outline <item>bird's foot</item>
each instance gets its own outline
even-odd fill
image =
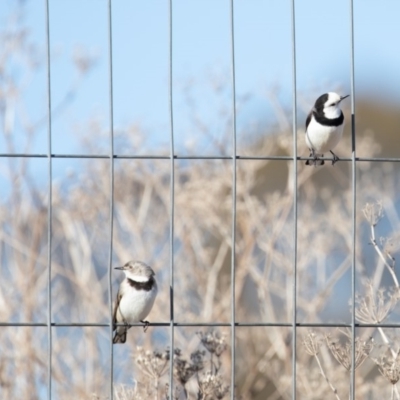
[[[150,324],[149,321],[145,320],[140,320],[140,322],[144,323],[143,329],[145,333],[146,332]]]
[[[339,157],[331,151],[330,151],[333,156],[332,165],[334,165],[339,159]]]
[[[320,165],[324,165],[324,160],[319,158],[315,153],[314,150],[311,150],[309,157],[313,159],[311,160],[307,160],[305,164],[308,165],[313,165],[315,166]]]

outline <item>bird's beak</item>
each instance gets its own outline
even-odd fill
[[[120,267],[115,267],[114,269],[122,270],[126,269],[122,266]]]
[[[342,96],[340,99],[340,101],[341,101],[346,98],[350,96],[351,95],[344,95],[346,96]]]

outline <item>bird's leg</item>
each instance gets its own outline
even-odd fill
[[[336,155],[330,150],[330,151],[333,156],[332,165],[334,165],[339,159],[340,158]]]
[[[125,326],[128,330],[129,328],[128,324],[129,325],[126,319],[125,318],[125,317],[122,313],[121,311],[121,313],[122,321],[121,321]]]
[[[310,149],[310,153],[309,157],[311,158],[312,156],[314,159],[313,161],[309,160],[307,160],[305,164],[308,165],[314,164],[315,166],[315,154],[314,149]]]
[[[124,324],[127,330],[128,328],[129,330],[129,325],[125,318],[123,318],[122,321]]]
[[[311,147],[309,157],[311,157],[313,158],[312,162],[311,160],[307,160],[306,163],[306,165],[312,165],[316,166],[318,161],[321,159],[315,154],[315,150],[312,148]],[[324,160],[322,160],[321,163],[322,166],[324,164]]]
[[[149,321],[145,320],[140,320],[140,322],[144,323],[144,328],[143,326],[144,332],[146,332],[150,324]]]

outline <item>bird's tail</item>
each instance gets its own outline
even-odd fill
[[[125,330],[118,332],[118,329],[115,333],[113,340],[113,344],[121,343],[122,344],[126,342],[127,331]]]

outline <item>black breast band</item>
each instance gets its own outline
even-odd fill
[[[315,112],[313,112],[314,119],[319,123],[322,125],[327,126],[339,126],[343,124],[344,118],[343,112],[341,112],[341,114],[338,118],[332,119],[327,118],[322,114]]]
[[[150,291],[153,287],[155,283],[154,277],[152,275],[149,280],[146,282],[138,282],[128,278],[127,279],[129,285],[137,290],[139,290]]]

